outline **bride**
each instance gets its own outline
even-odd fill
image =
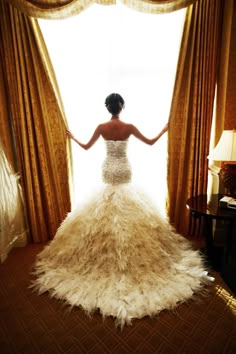
[[[146,137],[133,125],[121,121],[119,115],[125,104],[123,99],[119,94],[113,93],[106,98],[105,103],[107,109],[111,114],[111,119],[97,127],[88,143],[84,144],[77,140],[69,130],[67,135],[87,151],[101,137],[105,140],[107,154],[103,164],[102,175],[104,184],[101,190],[90,198],[84,205],[76,208],[70,212],[60,226],[54,238],[37,257],[34,268],[35,278],[32,286],[40,293],[48,292],[51,296],[63,300],[71,306],[79,306],[84,310],[89,313],[99,310],[102,316],[112,316],[121,328],[126,324],[130,324],[132,319],[156,315],[164,309],[172,310],[179,304],[191,298],[196,293],[201,292],[206,284],[214,279],[206,274],[203,256],[194,249],[188,240],[176,233],[146,196],[131,184],[131,169],[126,153],[129,137],[132,135],[146,144],[153,145],[168,129],[167,123],[159,134],[151,140]]]

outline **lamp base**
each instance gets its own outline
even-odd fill
[[[222,168],[219,173],[219,177],[226,191],[226,195],[235,198],[236,196],[236,164],[230,164],[224,163],[223,167]]]

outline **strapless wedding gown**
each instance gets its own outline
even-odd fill
[[[212,280],[205,271],[204,260],[198,251],[194,250],[188,241],[174,231],[147,197],[131,185],[131,170],[126,153],[127,141],[106,141],[107,154],[102,171],[104,187],[85,204],[69,213],[59,228],[54,238],[37,257],[34,270],[36,277],[32,285],[39,293],[48,292],[54,297],[63,300],[71,306],[79,306],[89,313],[99,310],[103,316],[113,316],[116,320],[116,324],[122,327],[133,319],[157,315],[163,309],[172,310],[180,303],[192,298],[193,294],[200,292],[208,281]]]

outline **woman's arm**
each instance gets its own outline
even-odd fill
[[[67,131],[67,136],[73,140],[78,144],[84,149],[87,150],[97,141],[101,134],[100,131],[100,126],[98,126],[95,130],[91,138],[86,145],[77,140],[72,133],[68,130]]]
[[[159,140],[162,135],[168,130],[169,124],[170,123],[167,123],[160,132],[157,136],[152,139],[150,139],[146,137],[133,125],[131,125],[131,134],[132,134],[137,138],[143,142],[147,144],[152,145],[158,140]]]

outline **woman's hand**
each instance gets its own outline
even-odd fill
[[[66,133],[69,139],[70,138],[73,140],[84,149],[86,150],[87,149],[87,145],[82,143],[76,139],[74,135],[68,130],[66,130]]]
[[[75,138],[73,134],[68,130],[66,130],[66,135],[67,133],[68,138],[70,138],[74,140],[75,140]]]
[[[156,138],[152,139],[152,143],[151,145],[153,144],[163,136],[168,130],[169,126],[169,122],[166,123],[166,124],[157,136]]]
[[[167,123],[162,130],[162,132],[163,134],[168,131],[169,126],[169,122],[167,122]]]

